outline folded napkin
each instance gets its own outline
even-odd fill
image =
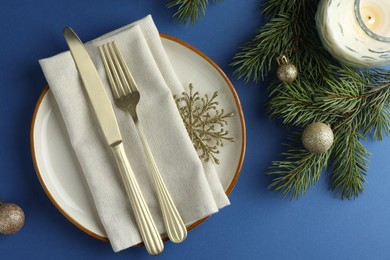
[[[112,98],[110,88],[98,49],[100,45],[115,40],[138,85],[141,97],[138,107],[139,119],[159,169],[169,191],[185,223],[188,224],[214,213],[230,203],[219,180],[213,164],[201,162],[190,140],[176,106],[173,95],[180,94],[185,90],[176,75],[163,46],[157,29],[150,15],[141,20],[102,36],[85,45],[95,65],[112,102],[122,136],[127,155],[152,215],[161,234],[166,232],[160,208],[141,142],[132,119],[128,113],[116,107]],[[141,242],[141,238],[122,182],[108,148],[101,138],[101,134],[83,91],[78,73],[69,51],[39,61],[65,123],[70,140],[85,176],[101,221],[104,227],[113,249],[116,252]]]

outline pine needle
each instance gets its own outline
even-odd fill
[[[305,195],[308,188],[318,182],[322,170],[326,168],[328,159],[330,155],[330,151],[322,154],[318,154],[310,153],[300,145],[300,134],[295,132],[290,139],[290,143],[285,144],[287,151],[282,154],[282,159],[278,161],[273,161],[270,169],[267,174],[277,176],[269,186],[270,189],[274,189],[276,191],[280,191],[284,197],[290,195],[291,195],[291,200],[296,199],[301,195]]]
[[[365,176],[368,168],[367,163],[369,154],[360,141],[362,137],[360,133],[350,125],[344,125],[335,131],[334,160],[333,163],[333,171],[331,175],[330,184],[331,189],[337,193],[342,199],[347,198],[347,199],[356,198],[364,189],[363,183],[366,183]]]
[[[173,16],[177,18],[179,22],[180,23],[189,25],[193,25],[199,18],[203,18],[205,15],[206,9],[210,1],[206,0],[170,0],[167,4],[168,9],[169,8],[177,8],[177,10],[174,14]],[[223,0],[214,0],[214,2],[219,3],[223,2]]]

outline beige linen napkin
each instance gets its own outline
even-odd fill
[[[159,231],[165,233],[162,215],[141,143],[130,115],[114,105],[109,85],[97,47],[109,41],[115,40],[139,87],[141,98],[138,108],[139,119],[165,183],[185,223],[188,224],[214,213],[229,203],[213,165],[204,163],[199,159],[183,124],[172,96],[181,93],[184,89],[177,77],[169,60],[151,16],[147,17],[89,42],[86,47],[99,73],[107,92],[110,96],[123,138],[126,152],[132,167]],[[78,73],[69,51],[41,60],[40,64],[63,117],[69,137],[89,186],[100,218],[114,251],[120,251],[142,241],[129,203],[124,188],[109,150],[103,142],[98,128],[83,91]]]

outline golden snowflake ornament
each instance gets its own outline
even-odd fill
[[[224,129],[228,124],[227,119],[233,116],[233,113],[225,113],[224,109],[218,109],[219,102],[215,101],[219,93],[215,91],[210,99],[206,93],[202,98],[197,90],[194,94],[192,83],[189,86],[189,93],[183,92],[181,98],[175,95],[174,98],[182,119],[195,148],[199,153],[200,158],[206,161],[212,160],[214,163],[219,164],[220,162],[216,155],[219,154],[219,148],[223,146],[225,141],[234,142],[234,138],[230,136],[228,131]]]

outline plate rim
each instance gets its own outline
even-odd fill
[[[228,86],[232,94],[237,107],[241,125],[241,136],[242,142],[239,162],[232,180],[225,192],[229,196],[235,186],[240,175],[244,160],[246,149],[246,129],[242,106],[237,93],[233,85],[227,76],[217,64],[206,55],[191,45],[177,38],[166,34],[160,33],[160,37],[180,44],[194,52],[207,61],[222,77]],[[34,138],[34,128],[38,112],[41,104],[49,89],[49,85],[46,85],[39,97],[34,109],[30,131],[30,144],[32,159],[36,174],[41,185],[45,193],[53,205],[59,210],[61,214],[79,229],[91,236],[102,241],[109,242],[107,237],[99,235],[85,227],[68,214],[58,203],[51,194],[44,181],[41,175],[36,158]],[[186,227],[189,232],[198,226],[211,216],[207,216]],[[162,239],[165,241],[169,240],[166,236]]]

